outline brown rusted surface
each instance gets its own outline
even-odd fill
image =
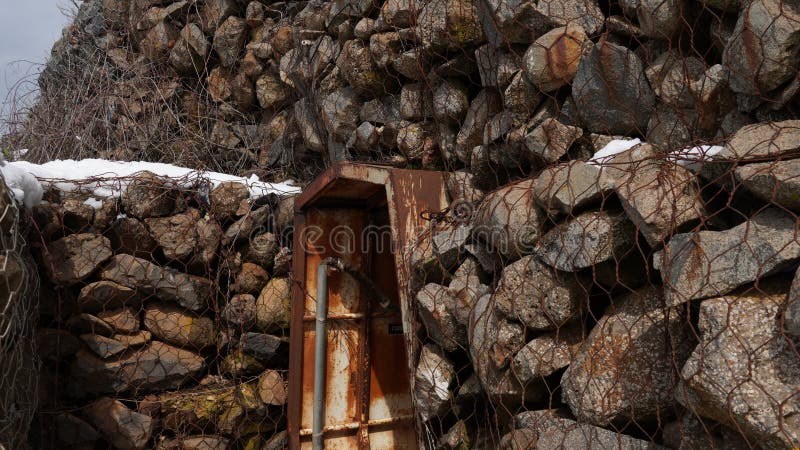
[[[410,373],[413,363],[405,355],[414,355],[410,301],[405,289],[410,273],[404,251],[428,225],[421,213],[442,210],[446,204],[443,175],[439,172],[403,170],[371,165],[341,164],[330,168],[306,188],[296,201],[293,295],[288,424],[291,449],[311,448],[310,434],[313,399],[314,322],[317,266],[327,256],[338,256],[369,275],[400,312],[388,313],[370,301],[366,293],[351,276],[331,271],[329,278],[329,316],[325,434],[325,448],[415,449],[419,444],[413,417]],[[380,232],[370,240],[359,239],[366,226],[375,226]],[[331,243],[331,232],[336,235],[336,249]]]

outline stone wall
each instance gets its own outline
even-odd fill
[[[410,288],[420,327],[414,379],[420,433],[445,448],[584,448],[588,447],[783,448],[800,446],[798,341],[800,244],[797,235],[800,123],[798,116],[800,8],[796,0],[614,0],[388,0],[382,1],[88,0],[62,38],[41,77],[42,97],[12,141],[31,150],[30,159],[97,156],[177,162],[187,166],[307,180],[335,161],[345,159],[448,172],[449,210],[432,215],[431,228],[409,256],[416,273]],[[66,273],[53,266],[48,276],[60,287],[44,291],[42,302],[60,306],[42,314],[43,338],[68,343],[46,373],[81,380],[42,397],[65,403],[42,407],[44,411],[72,411],[71,415],[42,414],[63,426],[42,425],[48,433],[79,422],[90,436],[110,436],[113,426],[92,419],[92,410],[135,412],[151,427],[148,444],[207,433],[240,445],[280,427],[280,415],[266,399],[233,407],[266,369],[279,370],[284,362],[259,361],[258,371],[245,369],[259,354],[244,350],[254,332],[261,347],[285,338],[250,309],[267,293],[283,291],[287,272],[251,246],[271,238],[232,238],[270,215],[256,204],[249,211],[213,212],[198,192],[183,192],[156,212],[135,212],[141,202],[121,203],[126,219],[98,208],[88,220],[81,202],[63,200],[38,212],[44,269],[85,247],[97,261],[79,261]],[[256,418],[273,428],[264,433],[230,428],[221,412],[197,417],[176,405],[203,412],[191,399],[206,388],[222,393],[221,410]],[[96,291],[103,298],[135,297],[134,312],[106,307],[139,320],[127,335],[105,326],[97,305],[79,309]],[[162,357],[195,362],[149,379],[128,358],[154,366]],[[198,283],[216,289],[212,299],[196,297]],[[106,362],[92,349],[111,349],[122,349]],[[168,324],[191,320],[188,336]],[[124,335],[144,339],[144,347],[114,338]]]
[[[291,253],[280,233],[291,226],[292,197],[250,199],[246,185],[225,182],[204,196],[201,188],[180,188],[178,183],[146,173],[133,179],[121,198],[99,199],[77,192],[48,192],[49,202],[32,209],[37,260],[43,277],[36,342],[42,362],[39,413],[30,436],[33,448],[117,448],[121,449],[244,448],[282,448],[285,441],[286,383]]]

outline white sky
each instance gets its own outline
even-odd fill
[[[0,107],[6,106],[6,101],[12,88],[19,80],[27,75],[38,73],[40,66],[48,57],[51,47],[60,36],[62,29],[69,21],[62,11],[72,9],[72,2],[68,0],[0,0]],[[32,85],[24,85],[20,88],[30,92]],[[31,83],[35,83],[35,77],[27,77]],[[0,108],[0,112],[6,111]]]

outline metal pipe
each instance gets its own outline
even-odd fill
[[[312,446],[314,450],[324,450],[323,434],[325,409],[326,365],[327,349],[327,327],[328,305],[327,280],[327,271],[329,267],[341,269],[343,264],[339,258],[327,258],[321,261],[317,269],[317,294],[315,340],[314,384],[312,434]]]

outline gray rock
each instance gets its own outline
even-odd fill
[[[270,406],[283,406],[287,404],[287,399],[288,395],[286,381],[279,371],[268,369],[259,376],[258,385],[258,393],[259,397],[264,404]]]
[[[449,353],[461,348],[465,348],[467,344],[467,330],[465,324],[458,322],[453,314],[457,310],[456,300],[445,286],[429,283],[422,288],[416,295],[419,316],[427,331],[427,336]]]
[[[126,344],[115,339],[100,335],[90,334],[84,334],[80,336],[81,339],[91,351],[101,358],[106,359],[125,351],[128,347]]]
[[[243,183],[233,182],[222,182],[212,190],[210,196],[210,206],[215,215],[225,218],[231,217],[235,215],[241,203],[249,198],[249,191],[247,185]]]
[[[531,384],[523,387],[509,368],[513,357],[525,344],[523,326],[498,317],[495,311],[495,306],[491,295],[485,295],[478,300],[470,315],[470,322],[468,331],[469,339],[469,352],[474,370],[492,404],[513,407],[525,400],[535,401],[545,395],[544,388],[539,384]]]
[[[512,125],[517,126],[523,124],[535,111],[541,100],[541,92],[534,85],[527,81],[527,77],[523,71],[520,71],[515,74],[506,88],[503,94],[503,106],[509,113]]]
[[[462,419],[455,423],[439,440],[437,448],[443,450],[468,450],[473,448],[473,438],[467,425]]]
[[[400,97],[400,114],[401,118],[411,121],[420,121],[431,117],[433,112],[431,100],[431,94],[423,83],[409,83],[402,86]]]
[[[400,53],[390,64],[398,73],[407,77],[412,80],[423,81],[426,79],[427,75],[425,68],[430,56],[418,48],[413,48]]]
[[[465,245],[470,236],[471,226],[457,224],[452,226],[444,226],[425,234],[421,237],[411,253],[411,265],[419,274],[430,276],[434,274],[442,274],[456,267]]]
[[[267,205],[254,210],[247,211],[245,215],[229,226],[225,231],[223,235],[223,243],[237,243],[249,239],[253,234],[262,231],[271,215],[271,208]]]
[[[699,321],[700,343],[682,369],[683,387],[676,392],[677,399],[695,413],[720,422],[742,432],[750,442],[757,442],[763,448],[789,448],[800,442],[800,426],[797,413],[800,408],[796,387],[800,384],[800,365],[792,341],[782,333],[779,315],[787,300],[787,283],[782,280],[761,281],[756,289],[748,289],[722,297],[705,300],[701,303]]]
[[[82,313],[72,317],[65,323],[69,330],[78,335],[87,334],[96,334],[104,336],[112,336],[114,333],[114,329],[107,323],[101,319],[91,314]]]
[[[422,421],[426,422],[448,411],[453,394],[451,386],[455,378],[454,366],[445,356],[439,348],[433,345],[424,345],[421,351],[419,361],[416,368],[414,378],[414,397],[416,405],[416,411]]]
[[[143,223],[135,218],[128,217],[116,220],[108,233],[109,238],[113,249],[115,253],[124,253],[143,258],[151,258],[158,247],[157,243],[150,235],[147,229]]]
[[[178,72],[189,76],[199,74],[204,70],[209,50],[208,40],[198,25],[193,23],[188,23],[181,31],[177,41],[170,51],[169,58],[169,62]]]
[[[683,18],[687,14],[685,0],[670,0],[666,1],[656,0],[636,0],[636,15],[640,29],[646,36],[658,39],[670,40],[683,29],[684,22]]]
[[[308,98],[303,98],[294,103],[293,111],[293,117],[305,145],[308,150],[315,152],[321,152],[326,149],[325,142],[320,134],[322,130],[316,119],[316,114],[313,106]]]
[[[739,129],[725,146],[723,150],[714,157],[715,160],[737,160],[761,160],[777,158],[785,159],[800,156],[800,120],[788,120],[777,122],[770,122],[747,125]]]
[[[322,101],[322,118],[326,128],[338,142],[346,142],[358,125],[358,114],[362,105],[354,90],[350,88],[342,88],[331,93]]]
[[[532,193],[533,179],[527,179],[505,187],[491,193],[487,194],[477,211],[472,234],[474,238],[486,243],[501,255],[512,258],[532,253],[539,238],[544,215],[535,203]]]
[[[201,26],[206,33],[213,34],[216,29],[229,17],[236,13],[239,8],[235,0],[210,0],[205,2],[200,12]]]
[[[78,296],[77,301],[78,308],[83,312],[94,313],[103,310],[116,309],[124,306],[128,306],[136,308],[140,306],[144,300],[144,296],[135,290],[109,281],[99,281],[87,285],[82,288]]]
[[[737,166],[734,173],[737,181],[746,189],[765,202],[780,206],[793,211],[800,211],[800,198],[797,194],[800,190],[800,159],[793,160],[756,163]]]
[[[688,108],[695,105],[695,96],[690,87],[704,76],[706,68],[703,61],[695,57],[682,57],[678,51],[668,51],[659,56],[647,67],[645,74],[655,94],[662,102],[675,108]]]
[[[248,329],[255,325],[256,321],[256,299],[253,295],[247,294],[239,294],[232,296],[222,311],[222,318],[230,324],[240,329]]]
[[[89,405],[83,411],[88,418],[114,447],[120,450],[141,450],[145,449],[152,434],[154,426],[154,422],[152,418],[146,415],[135,412],[126,407],[122,402],[106,397],[102,397]]]
[[[140,324],[139,318],[137,314],[139,312],[129,308],[121,308],[117,309],[105,310],[97,313],[96,316],[105,322],[114,329],[115,332],[129,334],[135,333],[139,330]]]
[[[615,300],[607,312],[593,328],[584,344],[562,378],[563,398],[577,418],[601,427],[620,419],[641,420],[656,417],[673,408],[673,392],[678,379],[673,367],[679,366],[687,359],[694,346],[694,339],[685,318],[683,307],[664,308],[660,288],[648,287]]]
[[[560,271],[573,272],[588,268],[609,261],[613,263],[621,260],[634,246],[636,236],[633,224],[622,214],[613,214],[602,211],[584,213],[569,221],[559,225],[545,234],[540,241],[535,252],[543,262]]]
[[[211,282],[203,278],[178,272],[173,269],[160,267],[150,262],[128,255],[115,255],[100,273],[100,278],[107,281],[111,281],[143,293],[154,295],[163,300],[174,301],[184,307],[193,311],[203,311],[208,307],[211,291]]]
[[[433,93],[433,116],[438,121],[458,125],[463,121],[469,107],[469,103],[467,87],[461,82],[457,80],[443,80],[436,88]]]
[[[481,268],[477,259],[470,256],[465,259],[455,272],[448,286],[447,290],[454,299],[452,314],[458,324],[466,328],[469,324],[469,315],[472,309],[479,298],[491,292],[490,288],[481,282]]]
[[[534,330],[544,330],[558,328],[568,321],[576,319],[588,297],[588,289],[585,285],[587,281],[572,274],[558,273],[540,262],[534,255],[528,255],[504,268],[493,299],[497,312],[502,316],[519,322]]]
[[[287,278],[272,278],[262,290],[259,295],[256,301],[256,316],[258,328],[264,331],[270,331],[276,329],[284,329],[289,327],[291,280]]]
[[[599,167],[579,160],[575,160],[546,168],[537,176],[533,186],[533,193],[538,204],[553,214],[574,214],[613,195],[614,189],[613,180],[609,179]]]
[[[230,16],[217,28],[214,34],[213,44],[213,48],[217,54],[223,67],[231,67],[235,65],[238,60],[246,42],[248,26],[245,20],[235,16]]]
[[[396,141],[397,147],[406,158],[413,160],[421,160],[425,154],[427,149],[431,148],[433,144],[432,137],[429,129],[425,123],[418,122],[414,123],[403,122],[405,125],[398,128],[397,132]]]
[[[515,356],[512,362],[511,370],[523,385],[536,381],[570,365],[576,359],[578,352],[584,341],[584,334],[581,324],[561,328],[555,331],[540,335],[527,343]]]
[[[675,421],[664,425],[662,433],[662,440],[668,447],[678,450],[709,450],[720,448],[735,450],[744,450],[752,448],[738,432],[708,420],[702,420],[693,413],[687,411]]]
[[[656,255],[654,265],[661,273],[665,286],[666,305],[674,305],[693,300],[726,294],[737,287],[765,277],[777,272],[796,261],[800,256],[800,245],[796,238],[796,221],[794,217],[774,208],[769,208],[759,213],[747,221],[728,230],[678,234],[672,237],[662,252]]]
[[[206,362],[200,355],[155,341],[145,348],[109,361],[104,361],[84,350],[79,351],[70,367],[70,376],[67,386],[68,394],[77,397],[81,397],[130,391],[147,392],[177,388],[187,381],[198,377],[206,368]]]
[[[179,192],[164,179],[149,172],[144,172],[133,179],[123,193],[121,199],[121,203],[124,211],[129,214],[140,219],[164,216],[181,212],[183,207],[182,202],[178,202]]]
[[[570,24],[578,25],[584,29],[587,35],[592,36],[596,35],[602,28],[605,18],[601,10],[596,1],[592,0],[543,0],[538,2],[536,7],[537,11],[549,18],[551,22],[559,26],[566,26]]]
[[[639,439],[602,428],[571,421],[570,425],[565,428],[551,428],[539,434],[536,444],[536,450],[559,450],[585,448],[616,449],[625,450],[643,450],[666,449],[649,441]]]
[[[380,17],[387,25],[399,28],[403,28],[408,27],[414,24],[417,15],[423,3],[413,0],[389,0],[383,3],[380,13]]]
[[[437,49],[452,49],[456,50],[479,44],[486,39],[478,17],[476,5],[472,2],[467,0],[432,0],[423,4],[418,14],[416,24],[416,34],[423,47]]]
[[[90,234],[72,234],[50,243],[43,257],[45,268],[50,278],[54,283],[62,285],[72,285],[86,278],[93,273],[112,256],[110,240],[100,235]]]
[[[673,233],[699,221],[705,214],[705,209],[696,178],[688,169],[672,163],[660,164],[656,163],[648,164],[641,164],[635,169],[616,179],[615,189],[628,216],[650,245],[655,248],[661,247]]]
[[[502,90],[511,82],[512,78],[520,69],[521,63],[518,55],[495,47],[490,44],[487,44],[475,50],[475,57],[482,86],[488,88],[495,88]]]
[[[179,37],[179,31],[170,23],[161,21],[147,31],[145,36],[139,43],[139,47],[143,55],[149,60],[154,62],[159,61],[168,57],[170,50]]]
[[[778,0],[759,0],[748,3],[741,11],[733,33],[726,46],[722,58],[723,64],[730,69],[730,87],[738,93],[761,96],[778,87],[795,75],[800,59],[800,48],[797,44],[800,39],[800,28],[796,25],[800,19],[800,5],[793,2],[788,3]]]
[[[496,46],[500,46],[509,43],[519,43],[528,44],[536,37],[548,30],[552,25],[550,19],[537,10],[535,3],[522,0],[490,0],[485,2],[478,2],[478,13],[485,32],[490,43]]]
[[[216,341],[216,327],[211,319],[190,314],[175,306],[166,304],[153,303],[146,307],[144,313],[144,326],[158,338],[168,343],[183,347],[187,347],[199,350],[214,345]]]
[[[344,43],[336,63],[342,75],[357,93],[366,98],[383,97],[392,83],[386,71],[376,65],[368,48],[358,40],[351,40]]]
[[[239,343],[240,348],[245,352],[253,355],[262,360],[268,361],[276,355],[284,341],[279,337],[267,334],[252,332],[242,333]]]
[[[451,202],[451,209],[455,205],[455,213],[457,217],[470,218],[475,211],[479,202],[483,199],[486,193],[474,186],[474,175],[464,170],[458,170],[447,173],[446,186]]]
[[[579,114],[591,132],[599,133],[628,135],[646,129],[649,117],[655,102],[654,94],[646,78],[641,60],[628,49],[602,39],[582,58],[572,84],[572,96]]]
[[[292,97],[292,89],[282,81],[279,76],[269,72],[266,72],[257,79],[255,87],[255,93],[261,108],[269,110],[279,108],[285,105]]]
[[[151,237],[158,243],[162,250],[165,257],[172,260],[184,260],[190,257],[194,252],[197,245],[197,236],[195,230],[196,224],[200,218],[200,212],[192,208],[183,213],[167,217],[151,218],[145,219],[145,224],[148,228]]]
[[[369,37],[369,50],[376,64],[380,67],[384,68],[390,65],[392,61],[396,59],[404,50],[405,45],[403,43],[401,34],[395,31],[375,34]]]
[[[373,151],[379,147],[382,137],[383,127],[377,127],[369,122],[362,122],[355,130],[347,142],[348,148],[353,148],[362,153],[368,153]]]
[[[531,83],[543,92],[550,92],[571,82],[577,71],[583,54],[591,44],[583,28],[575,24],[571,23],[566,26],[553,29],[536,39],[526,51],[523,59],[525,72]]]
[[[795,273],[795,275],[790,290],[786,308],[784,312],[783,321],[783,326],[787,333],[800,338],[800,271]]]
[[[483,135],[484,127],[491,117],[500,112],[503,107],[501,96],[495,90],[483,90],[472,100],[456,139],[457,147],[456,151],[460,160],[465,163],[469,163],[470,157],[470,153],[474,147],[481,144]]]
[[[583,130],[577,127],[566,125],[553,118],[549,118],[545,120],[525,137],[525,146],[532,160],[542,162],[545,164],[551,164],[556,162],[565,155],[574,142],[583,135]]]
[[[533,449],[536,447],[537,437],[533,429],[525,428],[521,428],[510,431],[501,438],[499,444],[498,449],[503,450],[524,450]]]

